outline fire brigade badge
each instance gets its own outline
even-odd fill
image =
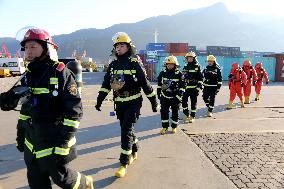
[[[76,84],[70,84],[68,88],[70,94],[76,96],[78,92],[78,90]]]

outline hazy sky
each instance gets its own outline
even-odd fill
[[[53,35],[68,33],[81,29],[88,28],[105,28],[115,24],[136,22],[152,16],[165,15],[169,15],[177,13],[184,10],[209,6],[218,2],[224,2],[229,10],[260,15],[268,15],[280,17],[284,17],[284,12],[283,10],[284,0],[43,0],[0,0],[0,16],[1,20],[0,33],[0,37],[14,37],[19,29],[28,26],[34,26],[45,29]]]

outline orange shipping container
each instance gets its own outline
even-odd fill
[[[166,47],[166,51],[170,53],[186,53],[188,50],[188,43],[168,43]]]
[[[182,53],[171,53],[171,55],[176,56],[185,56],[186,54],[186,52]]]

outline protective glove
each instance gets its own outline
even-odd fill
[[[152,110],[153,112],[157,112],[157,105],[152,105]]]
[[[152,110],[153,112],[157,112],[157,108],[158,104],[156,100],[156,98],[152,101],[151,102]]]
[[[95,104],[95,107],[97,111],[101,111],[101,105],[97,104],[96,106]]]
[[[22,144],[16,144],[16,146],[19,152],[24,152],[24,145]]]
[[[19,152],[23,152],[24,150],[25,132],[26,131],[22,128],[20,127],[28,126],[30,126],[26,124],[26,121],[19,121],[17,127],[17,133],[16,142],[16,146]]]
[[[161,95],[161,89],[159,87],[157,90],[157,96],[160,101]]]
[[[215,93],[216,96],[219,92],[220,90],[221,89],[217,89]]]
[[[215,95],[217,95],[219,93],[221,86],[219,83],[217,86],[217,91],[216,89]]]
[[[0,104],[1,110],[6,111],[14,110],[17,106],[20,98],[18,97],[10,91],[2,93],[0,95]]]

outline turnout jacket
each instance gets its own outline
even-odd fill
[[[193,61],[195,62],[188,63],[184,66],[183,70],[182,70],[185,87],[185,89],[191,89],[198,88],[202,89],[203,85],[203,77],[200,66],[197,61]]]
[[[158,97],[162,96],[165,98],[171,99],[172,98],[177,98],[180,102],[182,97],[184,90],[184,84],[181,71],[177,68],[175,69],[169,70],[166,68],[165,70],[161,71],[158,77],[158,87],[157,89]]]
[[[207,87],[217,87],[217,91],[218,90],[221,88],[222,82],[222,76],[220,67],[216,62],[215,64],[211,66],[207,65],[205,69],[202,72],[202,73],[204,77],[204,86]]]
[[[133,56],[129,53],[119,56],[110,63],[106,73],[101,87],[99,91],[99,94],[97,98],[97,105],[100,106],[105,98],[111,90],[111,84],[115,78],[119,78],[124,83],[122,88],[118,90],[113,90],[113,97],[115,104],[123,104],[127,102],[131,102],[139,100],[142,100],[141,88],[143,90],[149,100],[150,100],[151,104],[156,106],[157,102],[156,101],[156,95],[152,87],[147,78],[146,73],[141,62],[137,58],[136,56]]]
[[[47,58],[40,60],[36,60],[28,64],[28,71],[22,83],[30,88],[31,95],[23,104],[21,109],[17,127],[17,146],[20,151],[25,151],[25,159],[28,164],[35,158],[38,159],[51,159],[49,157],[54,155],[62,160],[61,163],[66,163],[76,158],[76,152],[75,145],[76,141],[75,134],[79,126],[80,120],[83,114],[81,99],[79,95],[73,73],[65,67],[63,63],[55,62]]]

